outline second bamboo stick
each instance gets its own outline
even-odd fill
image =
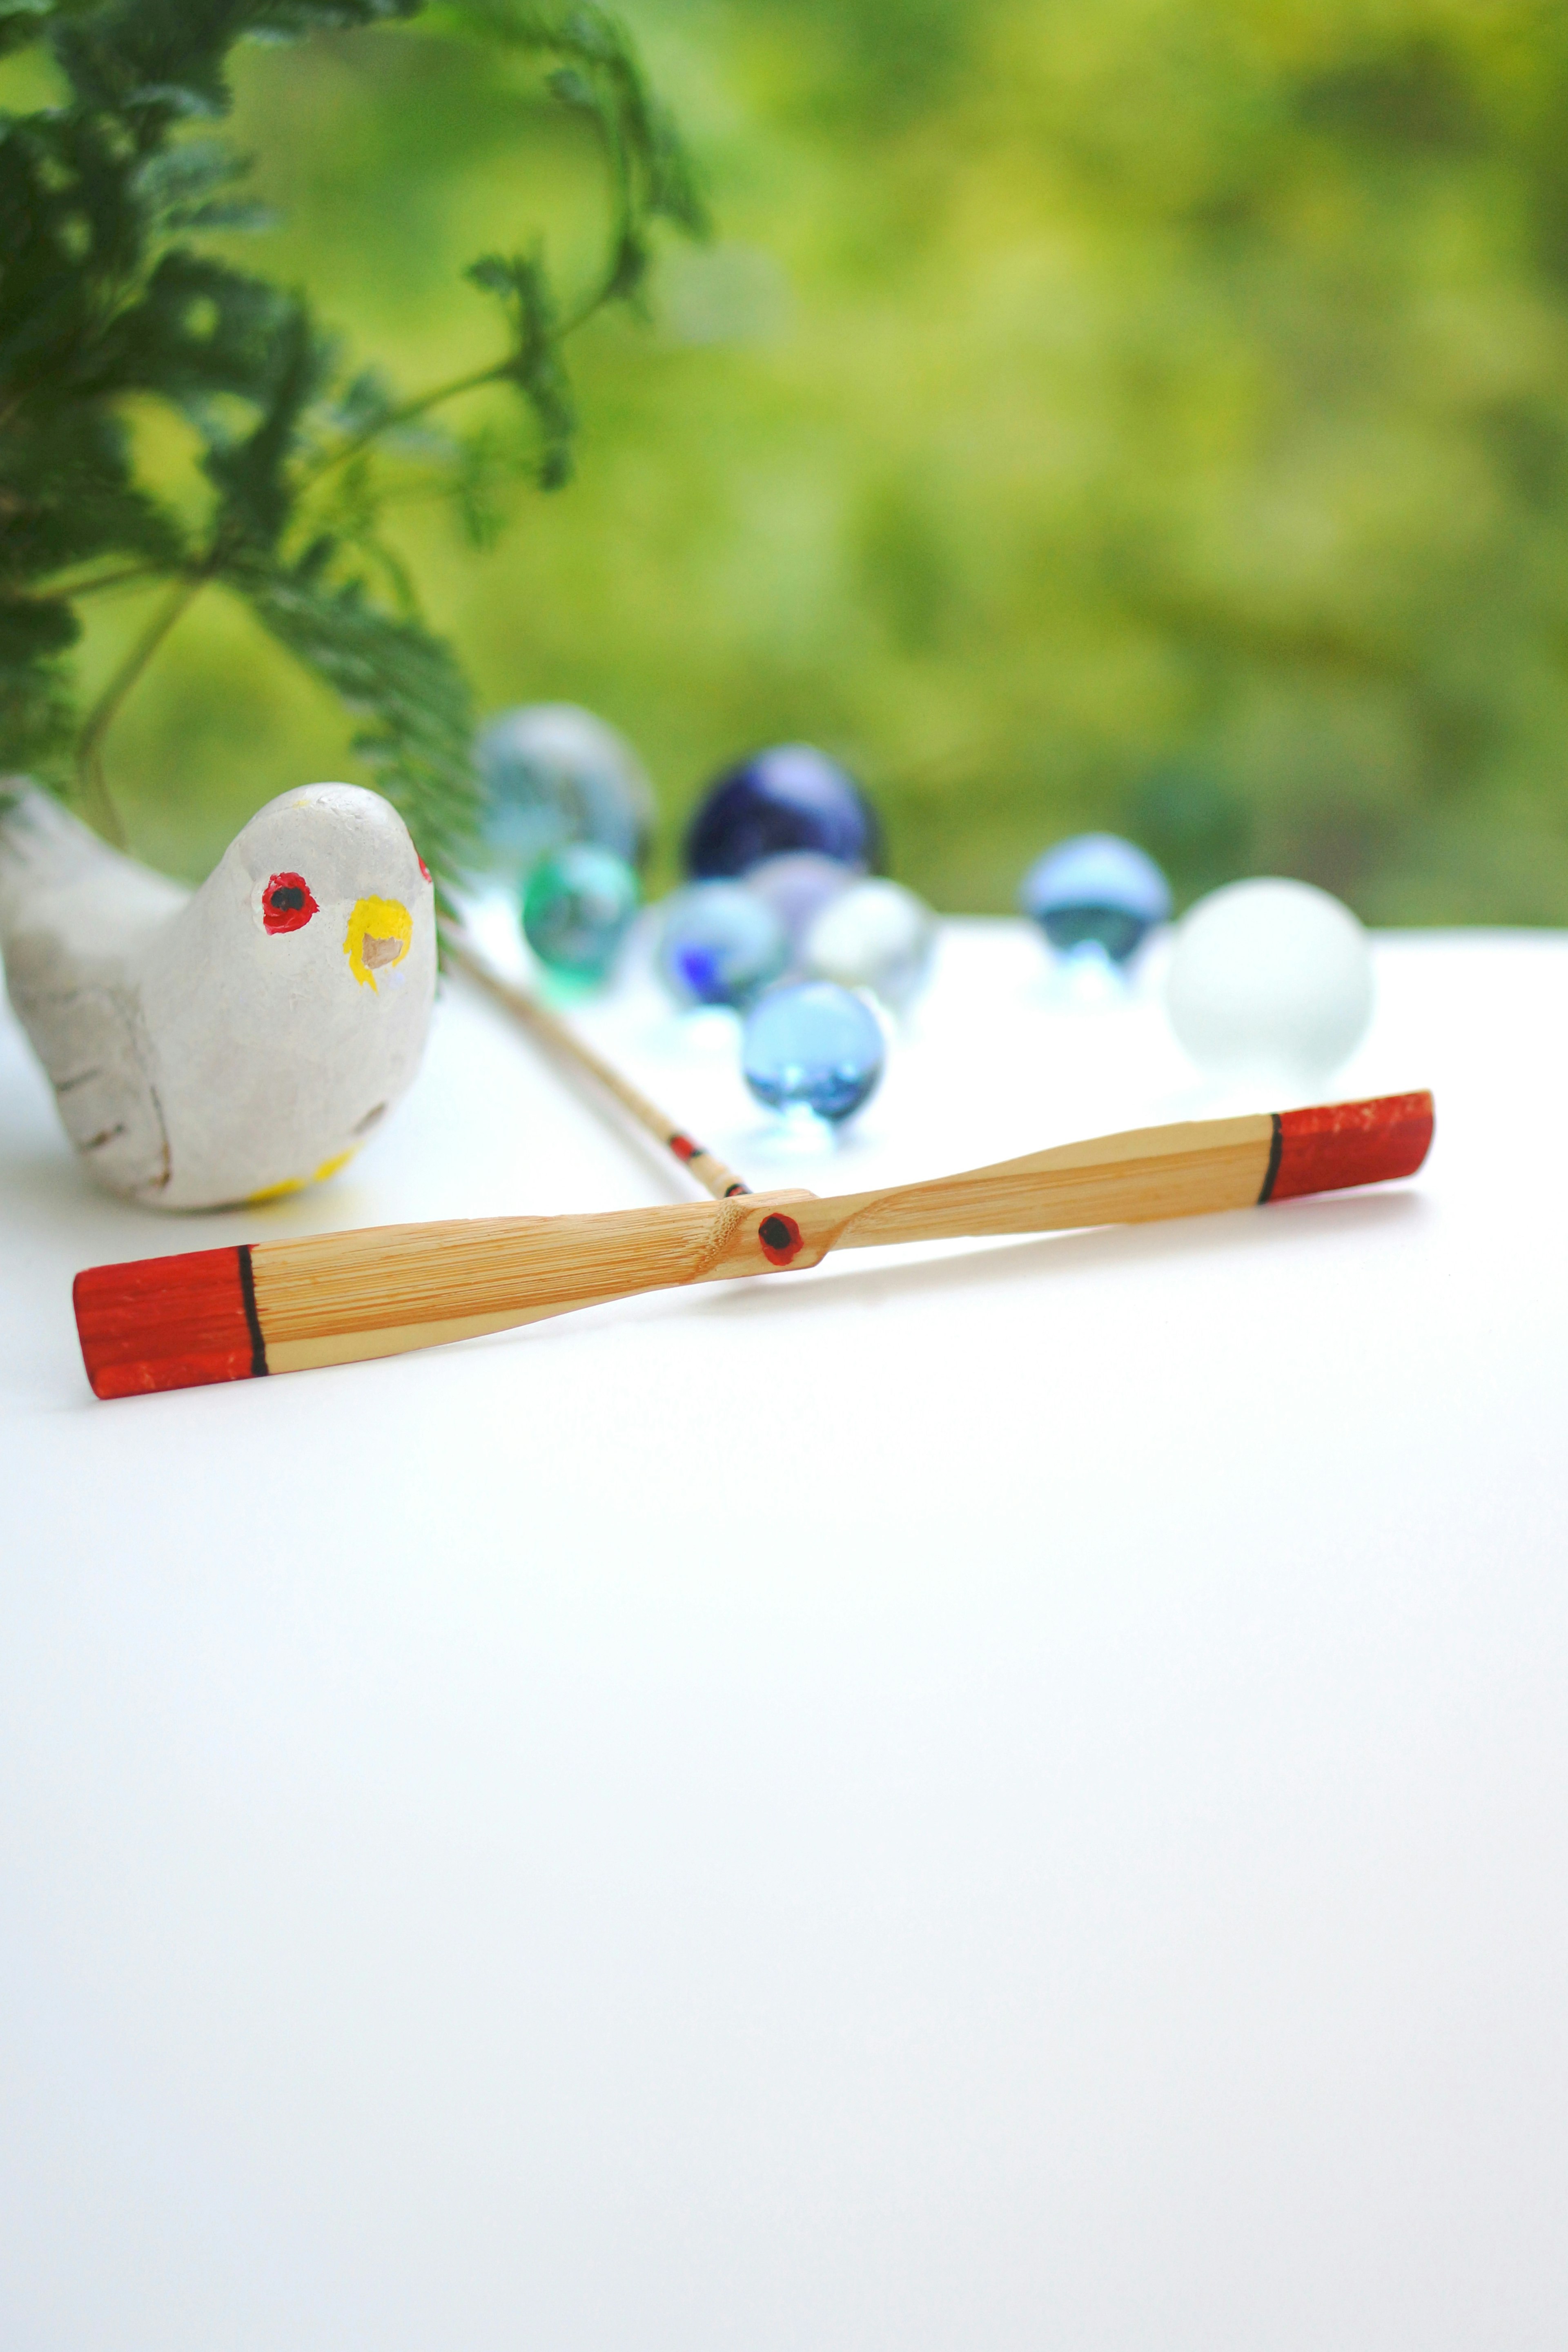
[[[454,962],[552,1052],[585,1072],[717,1200],[750,1193],[752,1188],[712,1152],[699,1144],[528,991],[504,979],[460,939],[449,945]]]

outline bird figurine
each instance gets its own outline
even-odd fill
[[[315,783],[274,798],[240,832],[205,882],[193,892],[108,847],[46,793],[21,779],[0,783],[0,942],[10,999],[53,1084],[63,1124],[86,1169],[109,1192],[160,1208],[192,1211],[270,1198],[332,1174],[379,1124],[416,1076],[429,1024],[437,962],[433,884],[399,814],[378,793],[340,782]]]

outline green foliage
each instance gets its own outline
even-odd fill
[[[1531,0],[618,0],[700,156],[727,239],[702,251],[660,238],[650,328],[616,299],[569,342],[579,474],[568,499],[532,496],[553,438],[514,373],[434,414],[393,391],[519,359],[529,313],[512,270],[545,222],[557,341],[616,272],[619,153],[633,156],[636,236],[683,216],[680,171],[655,184],[660,120],[602,58],[530,49],[526,13],[427,8],[416,21],[232,53],[233,117],[185,117],[161,152],[257,150],[253,175],[165,184],[165,207],[273,204],[268,275],[306,285],[348,340],[301,422],[288,562],[330,538],[322,590],[361,580],[365,606],[458,646],[481,706],[573,698],[627,728],[660,781],[668,844],[706,775],[760,740],[823,740],[864,774],[886,816],[895,869],[945,908],[1005,908],[1026,859],[1056,834],[1091,824],[1132,830],[1169,862],[1184,894],[1245,869],[1297,872],[1341,892],[1375,921],[1568,920],[1568,12]],[[148,855],[197,874],[259,799],[301,773],[347,772],[337,699],[222,590],[184,617],[110,739],[115,785]],[[74,600],[84,637],[27,640],[23,723],[58,743],[63,681],[100,700],[184,578]],[[216,487],[135,392],[101,404],[135,447],[132,484],[199,554]],[[248,249],[237,229],[176,227],[165,244],[243,275]],[[28,596],[149,560],[113,551],[24,583]],[[247,331],[222,282],[197,312],[221,343]],[[207,393],[213,428],[241,440],[261,409]],[[494,294],[462,277],[479,252],[506,265]],[[561,68],[598,94],[592,112],[546,79]],[[197,350],[185,353],[191,410],[202,408]]]
[[[1100,824],[1146,836],[1188,894],[1238,870],[1277,870],[1321,880],[1374,920],[1568,920],[1568,12],[1523,0],[984,0],[934,16],[926,0],[738,0],[704,16],[701,54],[685,46],[690,0],[643,0],[637,25],[700,148],[730,237],[773,264],[785,290],[777,324],[749,340],[685,299],[705,265],[676,255],[663,315],[702,340],[618,392],[616,440],[597,452],[568,544],[549,516],[531,537],[530,564],[573,583],[546,615],[508,624],[498,592],[451,602],[481,685],[577,696],[626,719],[669,780],[672,809],[747,741],[806,733],[844,752],[878,794],[899,871],[946,907],[1005,908],[1027,857],[1058,832]]]
[[[43,43],[60,85],[61,101],[0,117],[0,761],[57,772],[71,727],[70,662],[84,598],[128,583],[169,583],[168,592],[76,731],[78,780],[87,811],[111,838],[121,830],[104,775],[103,739],[124,699],[187,606],[209,585],[227,591],[361,722],[353,746],[405,814],[437,876],[449,875],[473,810],[471,692],[455,655],[419,616],[407,568],[384,538],[382,511],[409,467],[468,514],[475,537],[494,536],[496,511],[479,497],[476,449],[417,424],[439,404],[488,384],[511,387],[534,420],[530,470],[543,489],[568,478],[574,417],[562,341],[604,305],[637,296],[658,220],[695,232],[701,217],[679,145],[617,26],[589,5],[558,16],[491,0],[441,10],[440,20],[542,65],[554,107],[590,122],[599,138],[613,196],[607,257],[573,311],[563,317],[542,255],[476,263],[469,278],[501,301],[508,338],[501,356],[413,398],[398,398],[373,371],[344,379],[339,345],[318,328],[306,298],[243,271],[200,240],[267,226],[270,214],[237,194],[250,166],[212,125],[231,110],[230,60],[236,43],[353,31],[417,16],[417,0],[0,0],[0,51]],[[143,477],[135,425],[145,412],[177,416],[193,441],[198,497],[174,495]]]
[[[541,257],[483,257],[467,273],[475,285],[499,298],[507,310],[512,328],[513,355],[505,372],[529,403],[540,430],[538,477],[541,488],[559,488],[570,477],[572,443],[576,421],[565,373],[559,356],[556,310]]]

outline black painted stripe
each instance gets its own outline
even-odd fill
[[[701,1160],[714,1160],[714,1155],[705,1147],[692,1143],[689,1148],[689,1156],[681,1154],[689,1167],[696,1173],[695,1162]],[[740,1180],[736,1180],[728,1186],[722,1198],[731,1198],[740,1194],[749,1194],[752,1188]]]
[[[259,1320],[256,1299],[251,1249],[249,1245],[240,1245],[237,1250],[241,1291],[252,1348],[251,1377],[266,1376],[268,1371],[264,1337]]]
[[[1283,1136],[1281,1117],[1278,1112],[1271,1115],[1272,1129],[1269,1155],[1263,1182],[1258,1200],[1258,1206],[1267,1203],[1270,1199],[1278,1176],[1281,1161]]]

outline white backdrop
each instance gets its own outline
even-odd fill
[[[415,1097],[344,1180],[266,1212],[174,1223],[89,1194],[15,1028],[0,1029],[0,2338],[10,2352],[1558,2352],[1568,2336],[1568,1701],[1563,1060],[1568,939],[1480,934],[1384,938],[1375,1032],[1335,1093],[1436,1087],[1439,1139],[1413,1185],[1169,1226],[831,1262],[818,1273],[614,1307],[425,1357],[102,1406],[80,1375],[68,1286],[83,1264],[403,1216],[635,1204],[684,1185],[564,1089],[498,1016],[454,989]],[[936,988],[886,1087],[833,1166],[769,1155],[719,1021],[684,1031],[632,986],[591,1021],[658,1097],[754,1179],[847,1190],[1205,1107],[1148,999],[1077,1017],[1054,1008],[1019,926],[952,925]]]

